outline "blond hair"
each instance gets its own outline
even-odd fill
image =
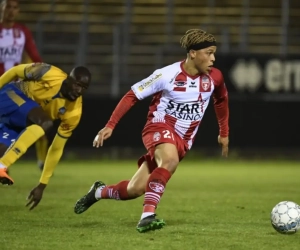
[[[186,31],[185,35],[182,36],[180,40],[181,47],[185,48],[186,50],[191,46],[199,43],[206,42],[216,42],[216,41],[215,37],[211,34],[208,33],[203,30],[199,29],[190,29]]]

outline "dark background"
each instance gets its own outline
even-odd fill
[[[38,1],[34,3],[26,0],[21,2],[21,13],[19,20],[27,25],[32,30],[39,50],[45,62],[56,65],[68,72],[76,65],[87,65],[93,74],[93,82],[84,99],[84,107],[82,120],[66,147],[66,156],[103,157],[135,156],[145,151],[141,138],[141,132],[146,120],[150,99],[140,102],[123,118],[104,148],[97,150],[92,148],[92,141],[99,130],[105,125],[118,102],[134,83],[148,76],[156,69],[186,58],[186,54],[179,44],[179,39],[188,29],[197,28],[203,29],[215,36],[218,44],[215,64],[223,73],[229,91],[230,111],[230,150],[232,157],[246,156],[251,157],[287,157],[300,158],[299,133],[300,123],[298,119],[300,102],[300,1],[287,0],[277,1],[244,0],[204,1],[195,0],[141,1],[124,0],[104,1],[94,0],[84,1]],[[220,155],[220,150],[217,144],[218,126],[211,101],[202,122],[191,154]]]

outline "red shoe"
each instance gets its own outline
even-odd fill
[[[0,183],[4,185],[13,185],[14,181],[13,180],[7,173],[7,169],[5,168],[0,168]]]

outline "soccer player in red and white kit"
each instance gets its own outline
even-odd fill
[[[25,25],[15,22],[20,10],[18,0],[1,0],[1,11],[0,34],[0,76],[9,69],[21,63],[25,53],[29,57],[30,61],[35,62],[43,62],[39,54],[36,46],[31,32]],[[48,148],[48,141],[46,136],[44,136],[36,142],[36,149],[38,161],[38,166],[42,171]],[[0,155],[2,155],[10,145],[11,142],[6,139],[6,138],[2,136],[6,134],[11,130],[0,123]]]
[[[76,202],[74,209],[75,213],[79,214],[85,211],[93,204],[101,199],[129,200],[134,199],[144,194],[143,212],[137,227],[138,233],[162,228],[166,223],[162,220],[156,218],[155,210],[165,190],[168,181],[175,172],[178,165],[192,145],[211,96],[213,96],[215,110],[219,126],[218,142],[222,147],[222,155],[226,158],[228,154],[229,132],[228,119],[229,121],[228,94],[221,71],[213,66],[215,60],[216,42],[214,36],[199,29],[192,29],[187,31],[180,41],[181,45],[187,52],[187,57],[184,61],[178,62],[157,70],[147,78],[133,85],[118,104],[106,126],[100,130],[93,143],[95,147],[103,146],[103,141],[109,138],[112,134],[113,130],[123,115],[137,102],[149,96],[153,96],[149,109],[147,121],[142,133],[143,142],[148,152],[138,160],[139,169],[130,180],[124,180],[114,185],[106,185],[99,180],[94,183],[88,193]]]

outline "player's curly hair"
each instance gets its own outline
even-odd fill
[[[185,35],[182,36],[180,40],[181,47],[187,49],[191,46],[202,42],[216,42],[216,41],[215,37],[211,34],[208,33],[203,30],[199,29],[190,29],[186,31]]]

